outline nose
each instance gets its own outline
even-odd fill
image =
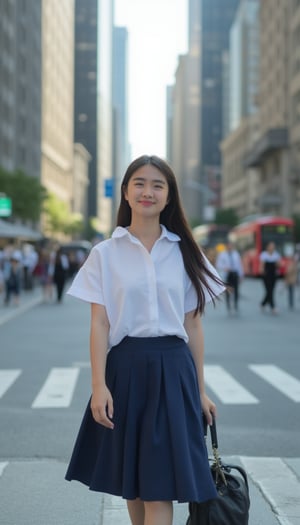
[[[143,188],[143,196],[146,197],[151,197],[153,193],[152,190],[151,186],[148,186],[148,185]]]

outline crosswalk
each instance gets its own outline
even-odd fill
[[[223,405],[256,405],[263,402],[259,397],[254,387],[254,379],[264,383],[265,388],[274,390],[286,399],[294,403],[300,403],[300,379],[279,367],[272,364],[250,364],[244,367],[250,375],[247,387],[241,383],[240,378],[236,378],[233,373],[229,371],[223,366],[210,364],[205,365],[205,379],[206,385]],[[67,408],[71,405],[80,374],[88,366],[84,363],[76,363],[70,367],[51,368],[47,376],[41,379],[41,385],[30,405],[34,409]],[[20,369],[0,369],[0,404],[13,389],[18,387],[18,383],[24,371]]]

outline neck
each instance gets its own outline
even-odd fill
[[[161,234],[161,229],[159,223],[151,221],[145,221],[147,222],[139,223],[132,222],[128,229],[130,233],[140,240],[140,241],[150,253],[155,243],[159,238]]]
[[[155,221],[132,221],[128,229],[129,229],[130,233],[138,237],[149,238],[157,238],[160,236],[161,232],[161,228],[159,222]]]

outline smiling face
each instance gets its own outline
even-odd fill
[[[169,190],[166,178],[158,169],[150,164],[146,164],[133,173],[128,183],[127,187],[124,188],[124,196],[131,208],[132,218],[139,216],[144,217],[159,217],[160,213],[164,209],[168,202],[168,196]]]

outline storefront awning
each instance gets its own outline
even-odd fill
[[[37,241],[42,239],[43,235],[39,232],[21,224],[16,224],[5,221],[0,219],[0,239],[11,239],[9,238],[15,239],[33,241]]]

